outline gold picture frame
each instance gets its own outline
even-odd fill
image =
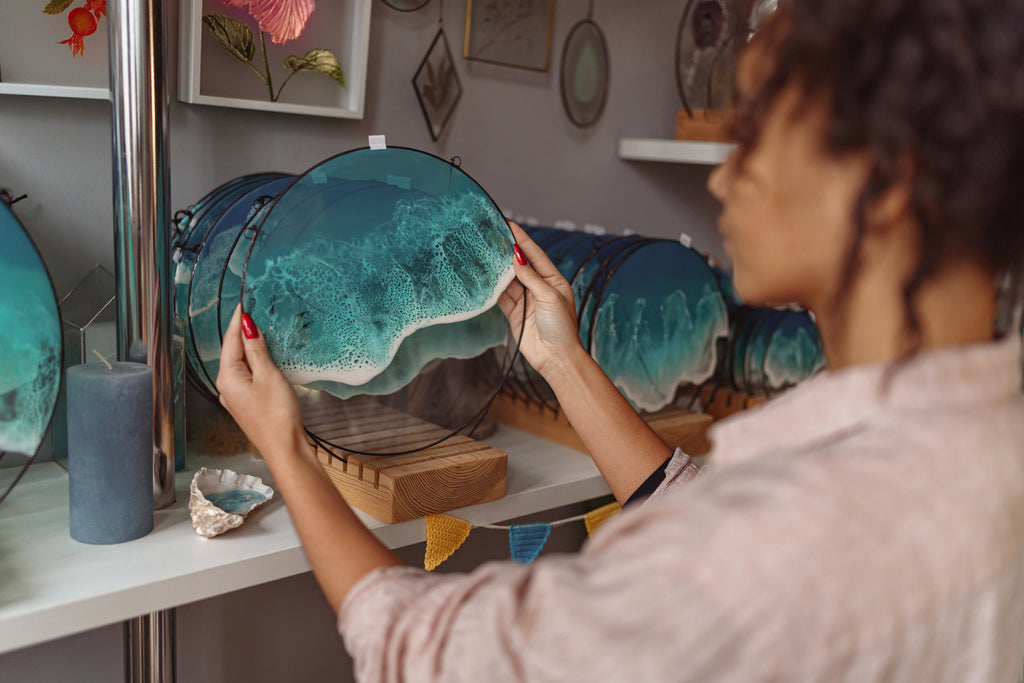
[[[551,52],[555,7],[555,0],[476,0],[467,0],[466,26],[463,57],[470,60],[542,72],[550,70]]]

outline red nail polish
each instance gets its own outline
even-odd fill
[[[515,257],[519,265],[523,266],[527,265],[527,261],[519,245],[514,243],[513,248]]]
[[[244,337],[250,340],[258,338],[258,330],[253,320],[249,314],[243,312],[241,316],[241,321]]]

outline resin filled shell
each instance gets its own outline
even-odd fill
[[[212,469],[203,467],[197,472],[191,481],[189,508],[195,531],[206,538],[211,538],[241,525],[252,510],[273,497],[273,489],[263,483],[258,477],[242,474],[229,470]]]

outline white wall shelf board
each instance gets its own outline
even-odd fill
[[[44,463],[33,466],[0,508],[0,653],[9,651],[308,571],[309,565],[279,493],[241,527],[210,540],[195,534],[188,511],[188,487],[195,470],[204,465],[253,474],[274,486],[264,462],[250,453],[227,457],[193,457],[190,452],[189,468],[176,474],[176,504],[156,512],[154,531],[139,540],[106,546],[80,544],[69,537],[68,474],[56,464]],[[609,491],[590,456],[504,425],[487,443],[508,453],[507,495],[498,500],[461,509],[453,513],[475,524],[493,523],[606,495]],[[422,519],[389,525],[357,510],[358,517],[391,549],[425,541],[425,525]],[[13,479],[14,469],[0,470],[0,491]]]
[[[647,161],[690,164],[715,165],[722,163],[735,148],[734,144],[726,143],[687,141],[644,138],[623,138],[619,140],[618,153],[620,159],[634,161]]]
[[[54,85],[47,85],[24,83],[14,83],[2,82],[0,86],[0,94],[45,96],[89,99],[110,100],[109,88],[100,88]]]

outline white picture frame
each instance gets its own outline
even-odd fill
[[[5,2],[0,9],[0,94],[110,100],[107,16],[98,20],[95,32],[85,37],[83,55],[74,58],[69,47],[59,43],[71,35],[66,12],[58,15],[45,14],[42,10],[44,3],[32,2]]]
[[[282,45],[273,45],[268,35],[266,43],[272,78],[279,79],[288,72],[281,64],[286,55],[303,55],[309,48],[331,49],[342,67],[347,87],[343,88],[326,75],[310,72],[299,72],[281,92],[278,102],[270,101],[267,87],[255,73],[228,53],[203,25],[202,15],[214,12],[244,20],[256,32],[256,23],[245,8],[231,8],[216,0],[180,0],[179,82],[178,99],[185,103],[338,118],[361,119],[364,115],[370,20],[372,0],[334,0],[318,3],[301,37]],[[257,34],[257,59],[262,67],[259,39]]]

